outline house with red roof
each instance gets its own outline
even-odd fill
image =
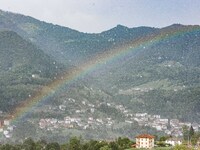
[[[137,136],[136,137],[136,148],[141,148],[150,149],[154,147],[154,139],[155,137],[149,134],[142,134]]]

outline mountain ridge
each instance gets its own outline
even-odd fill
[[[52,97],[48,99],[48,103],[42,104],[32,112],[28,117],[33,126],[39,131],[38,126],[40,119],[57,118],[62,119],[68,116],[68,118],[80,118],[87,121],[88,116],[97,119],[112,118],[117,126],[109,128],[105,127],[102,129],[95,125],[86,130],[80,130],[77,127],[75,132],[83,132],[85,135],[96,136],[96,130],[101,131],[100,137],[107,137],[112,134],[126,135],[128,130],[138,126],[130,117],[126,117],[123,112],[127,109],[130,114],[141,113],[157,114],[166,118],[175,119],[179,119],[183,121],[200,122],[200,104],[199,100],[200,80],[200,26],[174,24],[163,28],[144,27],[130,28],[120,25],[106,31],[95,34],[82,33],[71,29],[43,22],[33,18],[17,14],[0,12],[0,30],[5,30],[0,32],[0,43],[2,53],[0,55],[4,61],[0,72],[2,85],[7,85],[6,88],[0,87],[2,102],[7,101],[9,106],[15,103],[15,97],[19,98],[31,94],[30,91],[34,91],[54,80],[55,74],[63,71],[71,71],[67,68],[80,67],[96,57],[101,56],[107,52],[111,54],[117,49],[128,53],[117,57],[111,56],[102,62],[102,66],[87,72],[71,84],[57,91]],[[44,74],[42,79],[38,81],[33,80],[32,77],[38,77],[38,68],[42,68]],[[11,66],[16,58],[16,64],[22,64],[22,66],[13,64],[17,69],[8,75],[10,65]],[[123,124],[124,120],[133,121],[132,126],[127,123]],[[28,56],[25,52],[29,51],[32,55]],[[114,61],[105,61],[112,57]],[[24,56],[26,64],[22,61]],[[34,51],[40,53],[34,55]],[[58,72],[55,64],[58,64]],[[46,136],[51,134],[47,131]],[[23,87],[19,89],[16,85]],[[44,136],[42,131],[40,136]],[[4,37],[3,34],[9,34]],[[27,89],[24,93],[25,86]],[[157,42],[150,42],[152,40]],[[23,53],[20,53],[21,49]]]
[[[65,65],[67,63],[71,63],[71,65],[78,65],[89,60],[94,56],[100,54],[119,46],[127,43],[136,39],[142,39],[147,36],[156,36],[163,33],[167,34],[168,32],[185,29],[199,28],[199,26],[187,26],[178,24],[174,24],[170,26],[161,29],[157,28],[146,27],[130,28],[120,25],[113,28],[104,32],[97,34],[86,34],[56,25],[45,23],[32,18],[17,14],[17,19],[15,18],[16,14],[2,12],[0,14],[4,13],[3,18],[11,17],[9,19],[16,23],[14,26],[20,27],[20,30],[8,26],[10,30],[21,33],[21,36],[28,39],[35,44],[40,48],[47,54],[54,57],[55,60]],[[192,42],[196,46],[190,45],[195,48],[189,48],[186,44],[182,46],[185,50],[183,51],[188,51],[185,49],[191,49],[190,56],[185,52],[177,52],[175,56],[177,60],[170,60],[174,57],[173,55],[173,51],[182,47],[176,43],[185,43],[185,41],[190,41],[190,37],[196,38],[195,41],[198,41],[198,36],[194,36],[199,34],[198,32],[194,33],[189,33],[176,39],[176,42],[170,39],[154,44],[143,50],[139,53],[134,55],[135,59],[130,58],[122,63],[127,67],[121,67],[112,65],[112,67],[117,68],[122,72],[126,72],[129,74],[128,68],[132,68],[128,62],[129,60],[131,65],[135,66],[136,64],[143,68],[145,64],[151,66],[161,63],[168,63],[173,61],[178,64],[182,58],[178,56],[184,53],[188,56],[186,61],[190,63],[189,65],[194,65],[199,66],[199,61],[197,61],[199,56],[198,49],[198,42]],[[38,33],[38,29],[42,31],[44,34]],[[105,74],[105,77],[108,76],[109,81],[110,76]],[[191,82],[197,81],[198,77],[193,81]],[[169,54],[170,48],[171,49],[170,56]],[[164,66],[157,66],[162,68]],[[22,28],[24,33],[21,32]],[[103,84],[106,77],[102,82]],[[167,54],[169,56],[163,56]],[[193,57],[196,57],[193,61]],[[9,15],[6,17],[7,13]],[[161,59],[156,59],[156,57]],[[23,26],[26,25],[28,24],[28,26]],[[40,25],[40,27],[36,26]],[[31,38],[35,38],[31,40]],[[148,63],[150,62],[154,64]],[[134,68],[138,68],[137,66]],[[138,70],[132,69],[136,71]],[[137,84],[136,80],[134,80]]]

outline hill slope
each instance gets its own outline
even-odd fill
[[[64,27],[43,22],[23,15],[0,11],[0,30],[12,30],[0,33],[1,41],[1,69],[0,73],[1,77],[1,102],[6,103],[2,105],[2,109],[11,107],[45,84],[52,80],[56,73],[62,70],[62,66],[74,65],[79,66],[91,59],[95,56],[108,51],[111,52],[116,48],[123,50],[124,45],[133,45],[138,41],[144,41],[147,39],[154,41],[157,37],[164,37],[156,42],[146,41],[151,44],[142,44],[134,50],[123,56],[115,58],[113,62],[106,62],[102,67],[96,68],[93,72],[89,73],[69,86],[64,88],[53,96],[49,101],[32,112],[29,119],[32,119],[35,127],[38,127],[38,123],[40,119],[51,118],[59,118],[62,122],[64,117],[79,117],[83,120],[81,128],[88,123],[88,119],[94,118],[93,124],[86,129],[82,130],[75,125],[76,129],[72,133],[77,133],[84,132],[86,136],[95,136],[103,138],[107,137],[111,138],[120,135],[127,135],[134,127],[138,128],[138,124],[132,123],[132,126],[128,123],[122,124],[126,119],[133,121],[133,118],[127,117],[127,113],[134,114],[140,112],[152,114],[157,114],[170,119],[177,118],[183,121],[200,122],[200,57],[200,26],[187,26],[176,24],[161,29],[148,27],[130,28],[119,25],[107,31],[97,34],[89,34],[83,33]],[[107,130],[106,124],[102,124],[95,119],[102,119],[104,123],[107,123],[109,129]],[[69,130],[65,128],[63,133],[71,134]],[[57,61],[50,59],[46,54],[50,55]],[[110,120],[114,124],[112,127],[108,125]],[[52,131],[58,137],[61,133]],[[36,48],[31,42],[38,46],[40,49]],[[61,63],[55,67],[56,61]],[[38,129],[41,133],[43,137],[43,130]],[[176,36],[168,36],[173,33]],[[52,135],[47,130],[47,134]],[[21,37],[27,40],[25,42]],[[96,131],[101,134],[99,136]]]
[[[0,109],[3,110],[8,111],[21,101],[26,99],[30,95],[37,91],[41,86],[45,85],[53,80],[55,76],[63,71],[64,67],[48,56],[42,51],[32,44],[26,41],[14,32],[10,31],[1,31],[0,34],[0,80],[1,86],[0,91],[1,89],[0,95],[1,93],[0,100],[1,104]]]
[[[198,112],[194,108],[198,100],[198,97],[181,101],[182,99],[181,92],[185,93],[188,97],[192,97],[193,94],[187,91],[198,89],[199,85],[199,68],[200,62],[199,56],[200,38],[199,30],[195,30],[194,32],[189,32],[186,34],[180,35],[175,38],[167,38],[144,48],[139,48],[138,53],[134,53],[129,56],[129,59],[124,59],[119,63],[105,65],[101,74],[90,75],[88,82],[93,86],[100,86],[100,88],[108,90],[114,97],[115,100],[122,96],[117,95],[120,90],[125,92],[129,89],[140,88],[154,89],[137,96],[131,89],[132,94],[124,96],[123,93],[122,103],[127,104],[131,103],[134,110],[137,104],[141,104],[136,110],[139,111],[141,108],[146,111],[158,112],[166,115],[170,112],[174,112],[172,116],[191,119],[190,115],[195,116]],[[182,30],[188,31],[194,28],[199,28],[199,26],[187,26],[176,24],[160,29],[147,27],[129,28],[119,25],[112,29],[98,34],[86,34],[64,27],[43,22],[27,16],[1,11],[0,13],[1,23],[1,29],[7,29],[12,30],[31,41],[41,48],[46,53],[54,57],[58,61],[64,64],[69,63],[79,66],[81,63],[86,62],[96,55],[125,44],[149,37],[162,35],[166,36],[174,32],[179,32]],[[166,108],[166,111],[159,110],[155,111],[154,107],[159,108],[163,103],[163,101],[168,101],[169,98],[170,103],[178,103]],[[182,114],[180,110],[176,110],[175,106],[179,105],[181,103],[188,108],[189,113]],[[180,98],[180,102],[174,102],[172,95]],[[158,97],[153,96],[152,92],[163,93]],[[196,101],[190,105],[186,105],[191,101]],[[144,103],[145,100],[145,105],[137,102],[138,100]],[[136,103],[130,102],[136,98]],[[151,104],[153,100],[155,103]]]
[[[36,45],[40,47],[43,51],[51,56],[56,60],[62,63],[66,63],[70,62],[71,64],[78,65],[89,60],[95,55],[103,52],[123,43],[124,42],[130,40],[137,37],[144,36],[151,33],[157,29],[146,27],[129,29],[120,25],[113,29],[107,31],[100,34],[90,34],[82,33],[72,29],[40,21],[31,17],[18,14],[10,13],[11,12],[0,11],[0,16],[1,24],[0,29],[8,29],[17,32],[19,35],[32,42]]]
[[[137,112],[141,111],[161,114],[167,117],[174,118],[179,118],[189,120],[191,121],[198,120],[200,112],[197,108],[199,104],[200,95],[198,94],[200,83],[200,33],[200,26],[182,26],[172,25],[159,31],[158,35],[165,33],[166,35],[175,30],[175,32],[183,30],[188,30],[198,29],[193,32],[189,32],[184,34],[170,38],[163,38],[163,40],[145,47],[146,48],[139,48],[138,52],[133,54],[126,60],[115,66],[116,64],[111,67],[110,73],[99,76],[99,82],[103,82],[102,86],[106,84],[110,90],[114,86],[113,93],[119,93],[114,97]]]

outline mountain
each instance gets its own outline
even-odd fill
[[[183,122],[200,122],[200,36],[200,26],[188,26],[177,24],[162,28],[143,27],[131,28],[119,25],[109,30],[96,34],[83,33],[69,28],[40,21],[31,17],[3,11],[0,11],[0,23],[1,51],[0,55],[1,61],[0,79],[1,87],[1,102],[6,102],[1,109],[9,108],[25,98],[33,92],[35,92],[43,86],[52,81],[55,76],[70,67],[80,67],[85,63],[92,60],[102,54],[115,52],[116,49],[121,50],[123,54],[116,57],[113,56],[110,61],[104,62],[98,67],[94,67],[91,72],[87,72],[68,86],[65,86],[56,93],[49,99],[48,103],[42,104],[30,113],[28,117],[29,121],[23,124],[27,128],[36,129],[30,135],[19,130],[13,135],[25,137],[30,136],[51,138],[51,141],[54,137],[61,139],[72,134],[104,139],[120,136],[125,136],[138,133],[137,129],[148,131],[156,131],[151,128],[140,127],[130,114],[144,113],[161,115],[162,118],[174,119],[178,119]],[[56,124],[55,126],[38,126],[47,124],[50,118],[60,122],[65,120],[81,118],[81,122],[78,121],[72,124],[73,129]],[[135,49],[128,51],[123,50],[130,48],[136,45]],[[40,78],[32,78],[36,76]]]
[[[170,34],[171,31],[176,30],[176,31],[187,30],[198,28],[197,30],[183,34],[170,38],[164,38],[158,42],[140,49],[131,57],[123,62],[121,62],[110,71],[109,74],[101,74],[99,81],[104,85],[106,84],[108,89],[114,87],[113,92],[115,95],[115,100],[119,101],[136,112],[141,112],[139,111],[161,114],[166,117],[173,118],[180,118],[183,120],[197,121],[199,117],[200,111],[196,108],[200,106],[199,98],[200,98],[199,92],[200,78],[199,74],[200,72],[200,35],[199,26],[178,26],[173,25],[160,30],[158,34]]]
[[[142,37],[152,34],[154,34],[159,31],[159,29],[148,27],[141,27],[133,28],[129,28],[125,26],[119,25],[117,25],[117,26],[107,31],[102,32],[101,35],[106,38],[112,40],[114,40],[116,42],[127,42],[131,41],[140,37]]]
[[[0,109],[4,111],[10,111],[17,105],[24,100],[30,95],[34,94],[38,89],[47,84],[51,82],[54,78],[56,76],[64,70],[64,66],[58,63],[39,49],[36,46],[25,40],[16,33],[12,31],[0,31],[0,52],[1,50],[0,57],[0,82],[1,86],[0,91],[1,91],[0,96],[0,100],[1,104]]]
[[[16,14],[8,12],[0,11],[1,29],[8,29],[17,32],[21,36],[26,39],[30,41],[41,48],[44,52],[51,56],[56,60],[62,63],[67,63],[69,62],[75,65],[87,61],[96,55],[112,48],[120,44],[126,40],[132,40],[133,37],[138,37],[144,35],[150,34],[157,29],[147,27],[143,27],[139,28],[129,29],[120,25],[115,28],[99,34],[88,34],[79,32],[66,27],[55,25],[38,20],[31,17],[22,15],[20,14]]]

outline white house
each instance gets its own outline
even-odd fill
[[[10,124],[10,120],[4,120],[4,123],[2,123],[6,126],[9,126]]]
[[[154,139],[155,137],[151,135],[147,134],[143,134],[136,136],[136,148],[143,148],[150,149],[154,147]]]
[[[170,138],[166,140],[165,143],[168,144],[173,145],[171,146],[180,145],[182,144],[182,140],[178,138]]]

